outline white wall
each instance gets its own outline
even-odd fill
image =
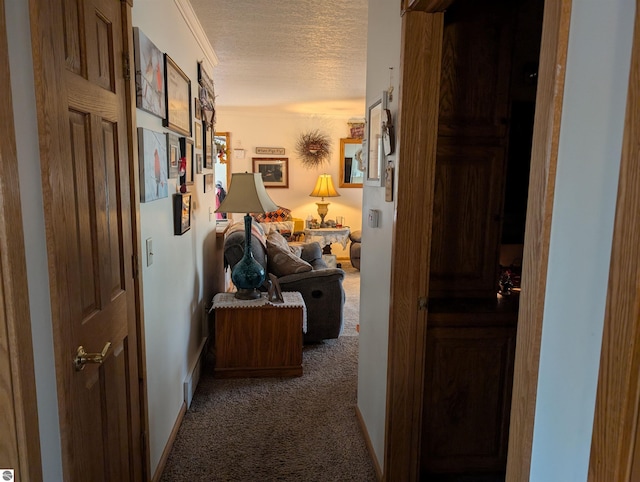
[[[38,143],[33,141],[38,137],[31,45],[29,10],[28,2],[10,1],[4,1],[11,76],[11,82],[18,163],[18,176],[20,187],[31,322],[41,455],[44,480],[62,480],[62,466],[55,365],[53,346],[52,319],[49,290],[49,285],[40,166],[40,157]]]
[[[176,179],[169,180],[169,197],[140,205],[143,259],[146,255],[145,240],[152,237],[154,262],[149,268],[144,261],[142,271],[145,323],[150,457],[152,474],[154,473],[183,403],[183,383],[187,377],[189,368],[199,356],[198,348],[205,331],[203,325],[205,304],[213,295],[204,289],[213,270],[220,269],[209,262],[205,265],[204,260],[215,239],[215,219],[209,220],[209,207],[213,207],[215,191],[204,194],[203,175],[196,174],[195,184],[189,187],[194,203],[190,230],[180,237],[173,234],[172,194],[176,192]],[[197,62],[203,59],[204,54],[187,26],[173,0],[136,0],[132,13],[133,26],[138,27],[163,52],[167,53],[191,79],[192,98],[197,95]],[[137,125],[160,132],[169,132],[162,125],[162,119],[137,109]]]
[[[565,89],[560,138],[549,260],[531,469],[531,482],[566,481],[586,481],[588,468],[606,296],[625,110],[635,7],[634,0],[612,0],[605,3],[596,1],[574,2],[572,6]]]
[[[363,239],[361,255],[361,288],[358,387],[358,407],[362,415],[378,461],[382,467],[384,455],[388,334],[392,242],[395,202],[385,202],[384,187],[365,186],[363,200]],[[389,68],[393,67],[393,100],[388,104],[393,116],[397,118],[399,91],[398,83],[400,60],[401,20],[398,2],[390,2],[386,0],[369,0],[367,66],[367,106],[380,98],[383,90],[389,90],[390,73]],[[379,228],[373,229],[366,225],[368,209],[376,209],[381,211]],[[396,160],[396,175],[401,166],[401,160],[392,155],[390,159]]]
[[[289,169],[289,188],[268,188],[268,193],[275,203],[292,210],[292,215],[297,218],[306,219],[309,215],[319,219],[315,202],[320,200],[309,196],[315,185],[318,175],[325,173],[332,174],[334,185],[340,196],[324,199],[330,203],[326,219],[333,219],[339,215],[344,216],[346,223],[353,231],[361,229],[362,188],[339,188],[340,154],[340,138],[349,137],[349,127],[347,123],[350,117],[362,117],[364,112],[364,99],[359,111],[350,110],[343,115],[332,113],[318,113],[312,114],[296,112],[283,108],[235,108],[219,106],[216,113],[217,121],[216,130],[220,132],[230,132],[230,152],[232,172],[252,172],[252,157],[274,157],[255,154],[255,147],[284,147]],[[300,134],[315,129],[328,135],[332,144],[330,163],[325,163],[321,168],[311,169],[304,168],[295,149]],[[349,258],[349,244],[345,249],[339,244],[332,244],[332,252],[339,257]],[[245,159],[239,159],[233,152],[237,147],[245,150]],[[235,215],[236,223],[241,218]]]

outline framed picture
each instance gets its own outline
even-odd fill
[[[168,166],[167,151],[167,135],[144,128],[138,128],[138,138],[140,166],[140,202],[144,203],[168,197],[167,164]]]
[[[177,193],[173,195],[174,225],[174,235],[181,235],[190,229],[191,219],[191,193]]]
[[[194,180],[194,157],[193,140],[185,137],[180,137],[179,141],[180,145],[180,156],[185,158],[186,162],[185,179],[181,179],[181,184],[193,184]]]
[[[210,125],[205,127],[204,143],[204,147],[203,147],[205,163],[204,162],[204,167],[208,169],[212,169],[213,167],[214,159],[216,155],[216,147],[214,143],[214,132]]]
[[[196,174],[200,174],[202,173],[203,165],[203,160],[202,155],[201,153],[197,153],[196,155],[195,153],[196,165]]]
[[[214,175],[212,174],[205,174],[204,177],[204,192],[206,193],[214,190]]]
[[[201,122],[195,122],[195,136],[194,134],[195,142],[195,147],[198,149],[202,149],[203,145],[202,124]]]
[[[177,179],[179,176],[179,164],[181,155],[180,154],[180,145],[178,136],[174,134],[169,133],[167,136],[168,164],[168,179]]]
[[[136,88],[136,106],[141,109],[164,119],[166,110],[165,103],[165,67],[163,54],[146,36],[138,27],[133,27],[134,45],[135,72]]]
[[[187,136],[191,136],[191,83],[188,77],[166,53],[165,55],[166,93],[166,117],[164,120],[163,125],[176,132],[183,134]]]
[[[202,118],[202,112],[200,104],[199,98],[195,97],[194,100],[194,115],[197,120],[201,120]]]
[[[365,167],[366,171],[365,184],[371,186],[383,186],[383,171],[384,155],[382,129],[383,113],[383,109],[386,109],[386,90],[381,98],[374,102],[368,109],[366,146],[367,146]]]
[[[269,282],[268,295],[268,300],[273,303],[282,303],[284,302],[282,293],[280,285],[277,277],[271,273],[268,273],[270,284]]]
[[[265,187],[270,188],[288,188],[288,158],[284,157],[279,158],[252,158],[253,162],[253,173],[261,173]]]

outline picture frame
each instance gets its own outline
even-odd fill
[[[195,155],[196,163],[195,161],[196,167],[196,174],[201,174],[203,169],[203,161],[202,154],[200,153],[196,153]]]
[[[198,97],[194,97],[194,115],[197,120],[201,120],[202,118],[202,112],[199,99]]]
[[[383,143],[383,112],[386,107],[386,103],[387,92],[384,91],[382,97],[373,102],[368,108],[366,128],[366,144],[367,148],[366,152],[365,173],[365,185],[379,187],[384,185],[384,161],[385,157]]]
[[[191,225],[191,193],[175,193],[173,196],[174,229],[174,235],[182,235],[190,229]]]
[[[168,197],[168,192],[167,169],[168,164],[167,147],[167,134],[157,132],[143,128],[137,128],[138,136],[140,180],[140,202],[144,203]]]
[[[165,66],[164,55],[155,45],[138,27],[133,27],[134,47],[135,78],[136,86],[136,107],[147,112],[164,119],[166,112],[166,99]]]
[[[186,157],[186,167],[185,172],[184,179],[181,179],[181,184],[185,184],[189,185],[194,183],[194,147],[193,140],[185,137],[179,137],[180,149],[180,157]]]
[[[266,188],[288,188],[289,169],[288,168],[288,158],[284,157],[280,157],[278,158],[252,158],[253,164],[253,173],[260,173],[262,176],[263,182]]]
[[[195,147],[198,149],[202,149],[203,145],[202,123],[197,121],[196,123],[195,121],[195,132],[194,136],[195,140]]]
[[[212,174],[204,174],[204,193],[207,193],[213,191],[214,187],[214,175]]]
[[[268,295],[268,300],[272,303],[283,303],[284,301],[280,285],[277,277],[271,273],[268,273],[270,284],[269,282]]]
[[[214,164],[217,151],[214,141],[214,132],[211,126],[207,126],[205,122],[204,127],[205,131],[204,136],[203,148],[204,154],[204,167],[207,169],[212,169]]]
[[[163,125],[176,132],[190,137],[192,133],[191,126],[192,121],[191,104],[191,82],[189,78],[178,66],[169,55],[165,54],[165,71],[166,95],[165,99],[166,107],[166,116],[163,122]]]
[[[180,145],[178,136],[169,132],[167,135],[168,167],[168,179],[175,179],[179,178],[179,164],[181,155],[180,154]]]

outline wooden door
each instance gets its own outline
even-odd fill
[[[508,136],[509,84],[513,43],[515,8],[512,1],[494,0],[490,2],[477,2],[473,0],[458,0],[445,12],[443,37],[438,130],[438,145],[435,184],[431,262],[430,297],[495,297],[497,283],[506,153]]]
[[[52,302],[64,473],[66,480],[116,481],[140,479],[141,469],[135,317],[127,121],[123,60],[123,13],[127,10],[119,0],[32,0],[32,30],[47,239]],[[80,346],[90,353],[105,352],[102,363],[87,363],[82,370],[73,363]]]

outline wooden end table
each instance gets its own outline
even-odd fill
[[[268,302],[265,296],[257,300],[239,300],[234,297],[234,293],[219,293],[214,296],[212,309],[215,310],[215,360],[214,373],[216,377],[226,378],[241,377],[276,377],[299,376],[303,374],[302,359],[303,333],[306,329],[306,308],[300,292],[283,292],[284,303],[276,304]]]

